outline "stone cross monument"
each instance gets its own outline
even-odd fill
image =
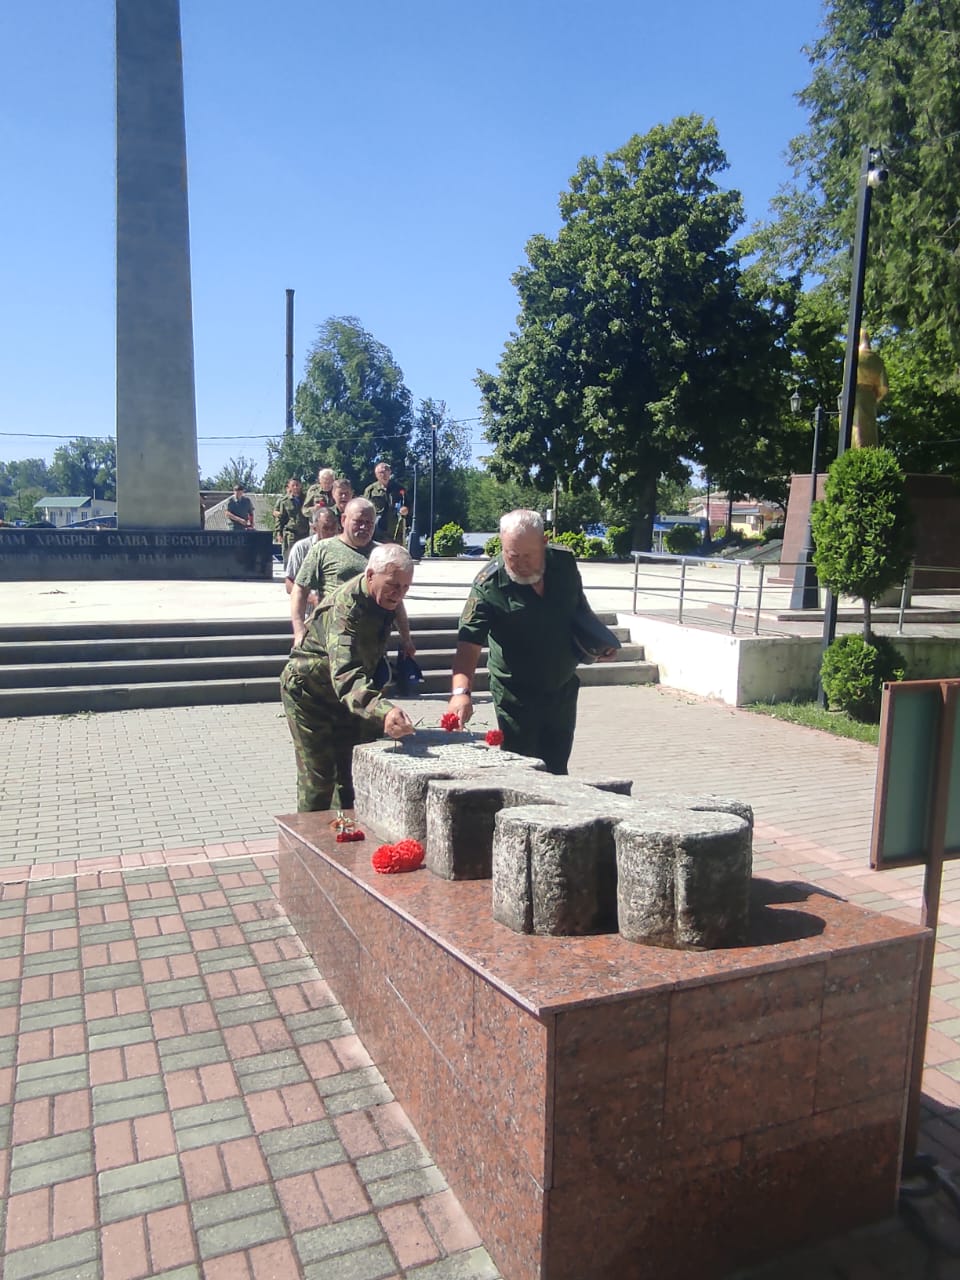
[[[116,0],[117,210],[117,426],[118,524],[121,528],[198,529],[200,525],[185,131],[179,0]]]

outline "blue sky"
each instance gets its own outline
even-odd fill
[[[724,181],[744,194],[748,223],[765,217],[769,200],[787,176],[784,148],[805,123],[793,96],[809,79],[803,46],[817,38],[821,0],[650,3],[642,0],[371,0],[363,4],[307,0],[181,0],[190,199],[198,427],[201,469],[207,474],[240,453],[265,465],[264,437],[283,432],[285,289],[295,289],[295,377],[299,379],[318,326],[330,315],[353,315],[394,353],[414,398],[443,399],[456,419],[478,416],[475,370],[495,368],[518,311],[511,279],[530,235],[558,228],[557,199],[582,155],[614,151],[633,134],[692,111],[714,119],[731,165]],[[6,179],[0,209],[0,460],[51,455],[57,444],[75,435],[111,435],[114,428],[114,93],[112,0],[10,0],[0,8],[0,142]]]

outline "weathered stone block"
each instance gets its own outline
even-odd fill
[[[425,843],[427,869],[446,880],[493,879],[493,917],[518,932],[569,935],[614,931],[619,925],[625,937],[662,946],[698,948],[738,945],[744,935],[751,870],[751,807],[739,801],[701,795],[671,795],[648,803],[630,796],[631,782],[615,779],[585,780],[548,774],[537,760],[485,748],[480,741],[451,740],[440,731],[425,731],[398,747],[382,741],[357,747],[353,756],[357,814],[393,839],[413,838]]]

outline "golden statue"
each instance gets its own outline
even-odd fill
[[[868,335],[862,330],[858,354],[857,380],[851,442],[851,448],[875,447],[879,445],[876,415],[878,403],[887,395],[889,387],[884,363],[880,355],[872,351]]]

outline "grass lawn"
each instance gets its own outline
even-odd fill
[[[874,744],[878,743],[879,725],[862,723],[853,719],[845,713],[825,710],[815,702],[750,703],[745,709],[840,736]]]

